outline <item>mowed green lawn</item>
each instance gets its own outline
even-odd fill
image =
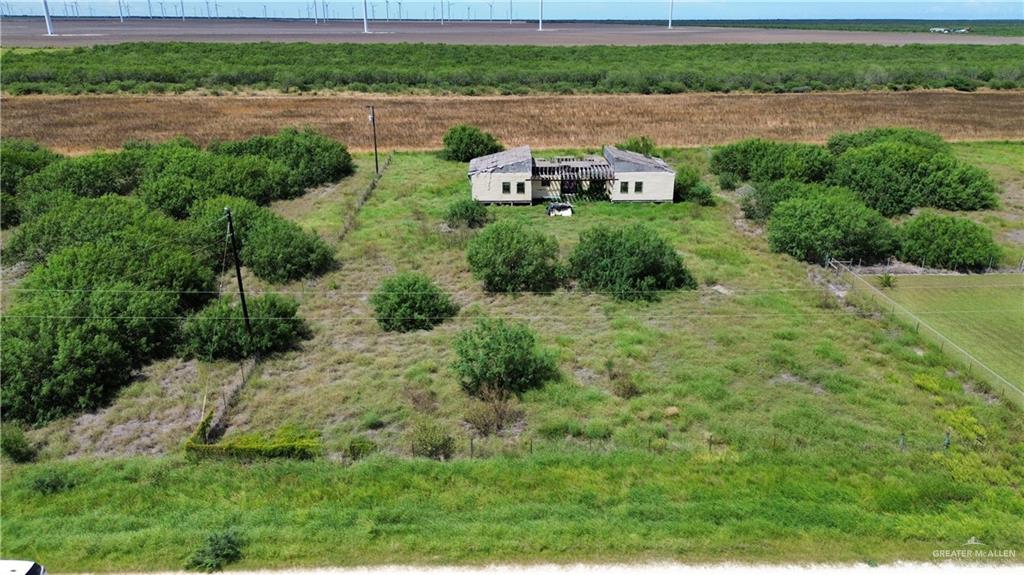
[[[899,276],[894,289],[887,289],[885,293],[998,374],[1018,387],[1024,389],[1024,274],[989,274],[966,276]]]

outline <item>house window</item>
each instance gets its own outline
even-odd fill
[[[511,184],[508,182],[503,182],[502,185],[502,193],[505,194],[510,194],[511,192]]]
[[[620,182],[620,194],[628,194],[628,186],[629,188],[628,182],[624,181]]]
[[[519,194],[524,194],[525,192],[525,182],[518,182],[516,185],[516,193]]]
[[[643,182],[639,181],[635,183],[634,188],[634,192],[637,194],[641,194],[643,191]]]

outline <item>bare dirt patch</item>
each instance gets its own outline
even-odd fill
[[[310,126],[347,143],[355,150],[366,151],[373,146],[365,111],[368,104],[377,105],[379,142],[382,150],[438,150],[444,130],[457,123],[470,122],[496,134],[508,146],[527,144],[542,148],[589,147],[644,133],[665,146],[713,145],[753,137],[790,141],[823,142],[835,131],[851,131],[882,126],[907,126],[933,131],[952,141],[1020,140],[1024,134],[1024,91],[960,93],[952,91],[919,91],[898,93],[718,94],[534,96],[387,96],[370,94],[213,96],[3,96],[3,136],[27,137],[68,153],[115,148],[132,139],[161,140],[183,135],[201,143],[273,133],[286,126]]]

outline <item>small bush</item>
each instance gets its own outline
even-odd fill
[[[29,463],[35,460],[37,456],[37,448],[30,443],[21,427],[11,423],[7,423],[0,427],[0,452],[14,463]]]
[[[197,430],[196,436],[185,444],[186,454],[192,458],[204,457],[208,458],[235,459],[247,461],[259,459],[282,458],[305,460],[310,460],[322,455],[323,449],[318,433],[287,426],[277,429],[270,436],[254,433],[236,434],[217,443],[206,443],[200,439],[205,438],[209,428]],[[200,425],[208,425],[207,419]]]
[[[182,354],[207,360],[222,359],[239,359],[257,354],[264,354],[291,349],[302,339],[308,335],[308,329],[302,319],[297,317],[298,303],[292,299],[269,294],[248,299],[253,334],[250,338],[246,330],[241,306],[232,297],[222,297],[186,320],[182,329],[183,337]]]
[[[899,229],[900,246],[899,257],[904,261],[925,266],[956,270],[981,270],[993,265],[997,265],[1001,256],[1001,249],[994,241],[990,230],[979,224],[963,218],[941,215],[931,212],[924,212],[907,221]]]
[[[625,141],[615,146],[620,149],[630,151],[648,156],[656,155],[657,150],[654,140],[647,136],[634,136],[629,138]]]
[[[483,398],[496,394],[517,394],[542,385],[558,375],[554,356],[539,347],[535,333],[524,325],[506,322],[499,319],[479,319],[473,327],[458,334],[453,343],[457,358],[453,366],[463,389],[472,396]]]
[[[881,142],[895,142],[907,144],[926,149],[934,153],[947,153],[951,151],[950,146],[939,135],[915,129],[895,127],[897,128],[882,128],[870,129],[854,133],[837,133],[830,137],[827,144],[827,149],[834,155],[838,156],[851,149],[866,147]]]
[[[693,201],[702,206],[714,206],[715,204],[714,194],[710,186],[704,182],[699,182],[690,189],[688,200]]]
[[[351,460],[356,461],[362,459],[371,455],[377,451],[378,447],[372,440],[363,436],[353,436],[350,440],[345,450],[347,457]]]
[[[772,249],[811,263],[822,263],[829,257],[846,260],[863,260],[867,262],[876,262],[884,259],[892,253],[895,245],[895,233],[890,223],[877,212],[869,208],[852,196],[845,194],[816,194],[809,196],[789,199],[777,205],[768,223],[768,239]]]
[[[740,184],[739,178],[734,172],[725,172],[718,175],[718,184],[721,190],[730,191],[736,190]]]
[[[486,290],[492,292],[540,291],[553,291],[562,281],[563,271],[558,262],[558,243],[553,237],[532,230],[521,223],[506,220],[488,226],[470,241],[467,250],[467,259],[474,276],[483,282]]]
[[[660,291],[684,288],[691,289],[696,288],[696,281],[684,266],[682,259],[672,246],[652,229],[642,223],[614,229],[606,226],[597,226],[584,232],[569,259],[570,275],[578,280],[580,288],[611,293],[616,299],[629,300],[657,300]]]
[[[402,332],[417,330],[429,330],[457,313],[458,308],[447,294],[437,286],[426,276],[419,273],[410,272],[397,274],[383,280],[370,298],[378,323],[383,330]]]
[[[222,570],[225,566],[238,561],[243,557],[242,550],[244,542],[241,536],[234,529],[226,529],[209,534],[201,547],[197,549],[185,564],[186,569],[198,571],[213,572]]]
[[[474,126],[462,124],[450,128],[443,137],[443,147],[442,157],[448,160],[462,162],[467,162],[474,158],[502,151],[502,147],[491,133],[484,132]]]
[[[411,429],[408,436],[410,442],[412,455],[416,457],[425,457],[442,461],[451,459],[455,450],[455,438],[442,426],[436,422],[428,420],[420,420]]]
[[[483,399],[472,401],[466,411],[464,418],[465,422],[480,436],[489,436],[500,432],[522,418],[522,412],[517,406],[514,397],[507,394],[489,390],[485,392]]]
[[[306,188],[338,180],[353,173],[354,169],[351,156],[344,145],[310,129],[300,131],[294,128],[287,128],[272,136],[256,136],[243,141],[212,144],[209,149],[214,153],[238,156],[251,155],[273,160],[289,167],[292,171],[300,187]]]
[[[482,228],[490,222],[490,215],[486,208],[482,204],[472,199],[467,198],[456,201],[448,206],[444,219],[447,225],[452,228]]]
[[[677,166],[674,184],[674,201],[684,201],[688,199],[690,191],[696,184],[700,182],[700,172],[695,168],[688,165]]]
[[[51,495],[67,491],[75,487],[78,482],[65,471],[54,469],[45,469],[32,478],[30,485],[33,491],[42,495]]]
[[[881,288],[888,289],[895,288],[897,284],[896,276],[890,273],[883,273],[879,278],[879,285]]]

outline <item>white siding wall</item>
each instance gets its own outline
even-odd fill
[[[614,182],[610,197],[612,201],[642,201],[673,202],[673,197],[675,174],[671,172],[635,172],[631,173],[621,172],[616,174],[617,178]],[[622,182],[626,182],[628,186],[628,192],[624,194],[620,191]],[[643,182],[641,193],[635,193],[636,182]]]
[[[521,173],[481,173],[471,176],[472,195],[473,199],[480,202],[495,203],[531,203],[533,196],[531,172]],[[503,193],[503,182],[509,182],[509,194]],[[524,186],[524,193],[517,193],[517,186],[521,182]]]

